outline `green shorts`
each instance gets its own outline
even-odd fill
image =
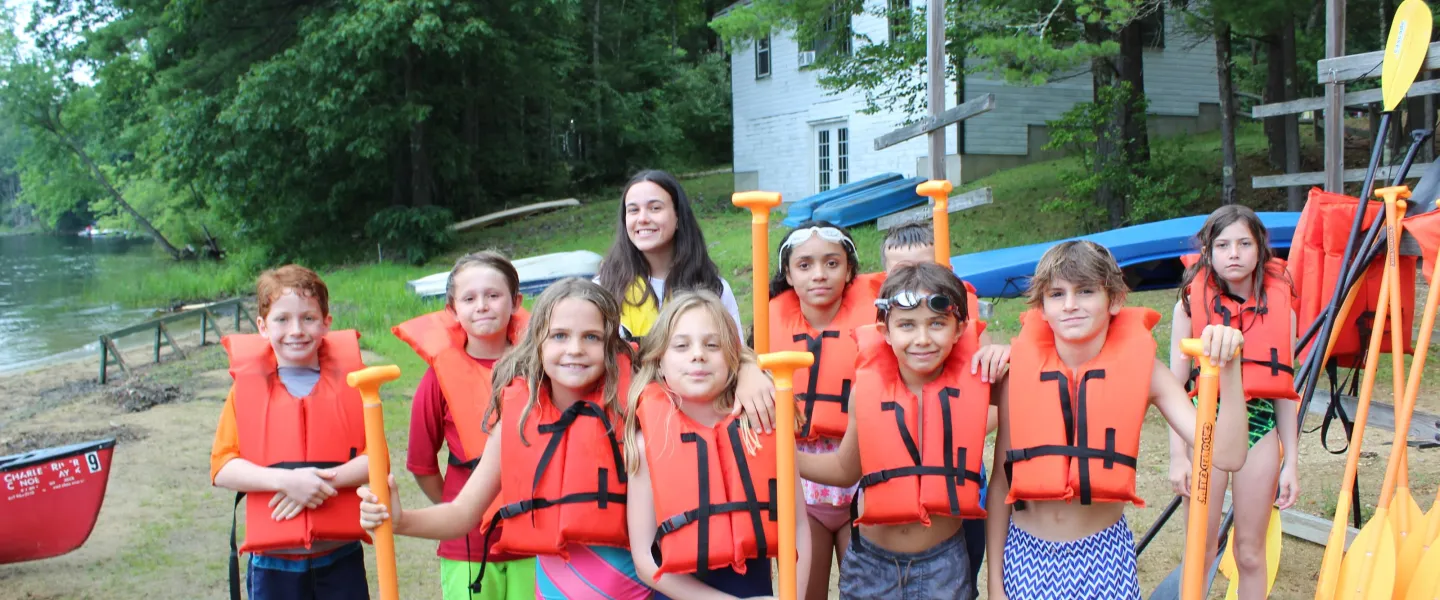
[[[441,579],[443,600],[510,600],[534,598],[536,586],[535,569],[536,562],[534,558],[500,562],[491,562],[486,565],[482,582],[482,593],[472,594],[470,588],[476,574],[480,573],[481,563],[458,561],[441,558]]]

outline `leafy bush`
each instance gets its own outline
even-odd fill
[[[454,240],[454,235],[449,226],[455,221],[449,209],[434,206],[422,207],[396,207],[386,208],[372,216],[365,226],[366,237],[380,246],[382,255],[400,258],[411,264],[420,265],[446,249]]]

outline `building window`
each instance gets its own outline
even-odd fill
[[[816,129],[816,192],[823,192],[849,183],[849,149],[848,126],[823,126]]]
[[[895,41],[911,32],[911,0],[888,0],[888,20],[890,41]]]
[[[814,39],[800,45],[801,63],[802,67],[813,63],[816,59],[831,56],[851,56],[853,32],[850,13],[833,7],[826,11],[826,17],[822,20],[820,31]]]
[[[755,75],[757,79],[768,77],[771,73],[771,40],[768,34],[756,40],[755,47]]]
[[[830,130],[822,129],[817,132],[817,138],[818,160],[817,167],[818,178],[817,185],[818,191],[823,192],[831,189],[831,175]]]

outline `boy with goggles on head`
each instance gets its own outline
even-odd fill
[[[804,478],[836,487],[858,484],[861,490],[851,546],[841,566],[840,587],[841,598],[928,597],[974,598],[977,589],[962,531],[962,519],[983,519],[986,515],[980,498],[981,472],[992,386],[970,370],[971,359],[981,351],[978,327],[969,326],[968,293],[949,269],[930,262],[901,267],[889,276],[874,303],[879,321],[856,329],[857,356],[854,389],[844,434],[834,454],[797,454],[797,465]]]

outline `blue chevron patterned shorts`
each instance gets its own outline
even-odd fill
[[[1117,523],[1089,537],[1069,542],[1052,542],[1039,539],[1022,530],[1011,521],[1004,547],[1003,584],[1006,595],[1012,600],[1138,600],[1140,596],[1134,538],[1123,516]]]
[[[854,535],[841,566],[839,589],[842,600],[970,600],[976,597],[975,583],[972,577],[962,528],[950,538],[923,552],[913,553],[894,552],[878,547],[859,534]]]

